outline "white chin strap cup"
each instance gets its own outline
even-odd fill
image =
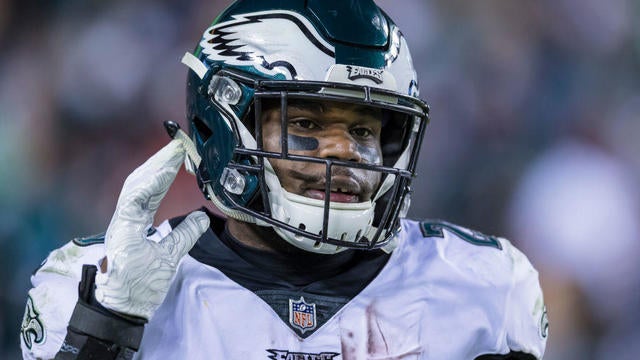
[[[375,230],[372,226],[374,211],[372,201],[357,203],[344,203],[330,202],[330,208],[328,220],[328,237],[354,243],[362,236],[371,237]],[[294,227],[319,235],[322,231],[324,213],[324,201],[305,197],[290,193],[282,189],[281,196],[271,197],[271,205],[273,217]],[[274,226],[275,231],[284,239],[293,245],[304,250],[317,253],[330,254],[336,253],[346,249],[332,244],[320,243],[300,235],[295,234]]]

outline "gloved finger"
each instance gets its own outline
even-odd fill
[[[185,218],[173,231],[158,243],[170,257],[172,261],[177,262],[194,246],[196,242],[209,227],[210,219],[203,211],[194,211]]]
[[[166,179],[162,179],[168,175],[172,182],[184,160],[185,152],[181,142],[177,140],[172,140],[131,173],[125,181],[121,194],[121,198],[139,189],[150,189],[152,193],[157,193],[159,189],[163,188],[166,183]]]
[[[126,180],[118,200],[117,210],[113,220],[125,220],[143,223],[146,225],[151,222],[155,213],[174,180],[184,160],[185,151],[181,143],[176,140],[172,140],[144,163],[132,172]]]

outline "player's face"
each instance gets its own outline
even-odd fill
[[[300,101],[292,100],[287,108],[288,140],[289,154],[300,155],[378,165],[382,163],[380,140],[383,114],[381,110],[348,104],[334,102]],[[325,200],[325,179],[326,167],[323,163],[269,159],[284,189],[289,192],[311,198]],[[333,166],[330,201],[337,202],[354,203],[367,201],[371,199],[381,179],[381,173],[360,169]],[[281,111],[277,105],[263,112],[263,143],[266,151],[281,152]]]

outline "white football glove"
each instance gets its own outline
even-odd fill
[[[187,216],[181,224],[158,243],[147,239],[147,234],[159,205],[175,178],[185,157],[185,151],[179,140],[173,140],[133,172],[126,180],[118,200],[115,212],[106,233],[105,242],[107,267],[106,272],[97,271],[95,297],[103,306],[116,312],[149,319],[164,300],[173,279],[179,261],[193,246],[198,239],[209,227],[209,218],[204,212],[196,211]]]

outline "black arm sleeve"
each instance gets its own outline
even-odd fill
[[[99,304],[95,298],[95,275],[97,271],[96,265],[84,265],[82,271],[82,278],[79,285],[79,298],[68,325],[65,339],[59,351],[56,355],[55,360],[82,360],[86,359],[99,360],[127,360],[132,359],[140,344],[146,320],[137,318],[126,317],[108,310]]]

